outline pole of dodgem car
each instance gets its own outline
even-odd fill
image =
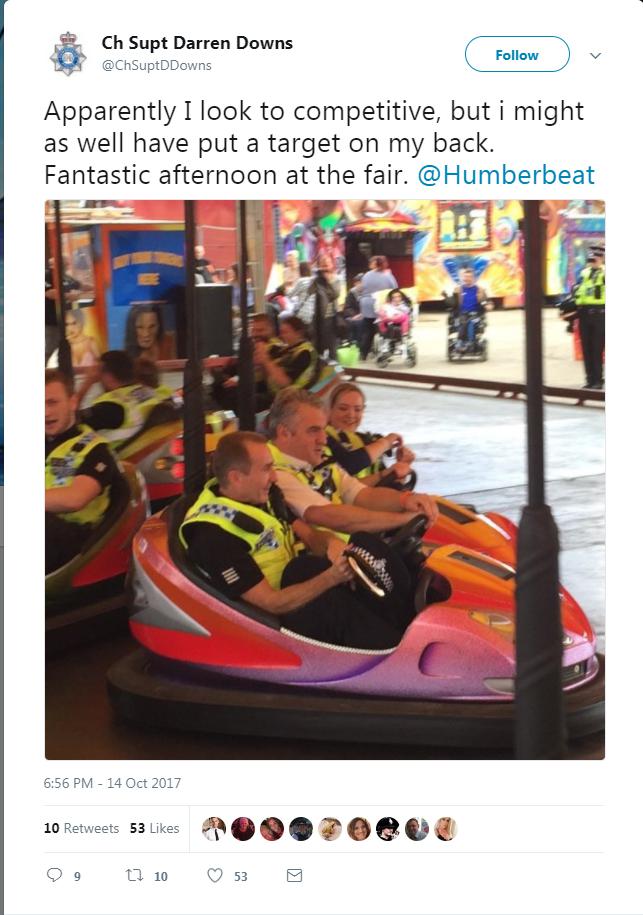
[[[65,316],[66,306],[64,291],[64,266],[62,248],[62,232],[60,208],[60,200],[54,200],[54,206],[56,246],[55,251],[56,299],[56,313],[59,332],[58,355],[58,367],[64,374],[73,379],[73,369],[70,344],[66,336]]]
[[[540,218],[540,201],[524,201],[526,345],[528,504],[522,511],[518,535],[516,586],[516,668],[515,721],[515,755],[521,759],[547,759],[562,758],[565,747],[562,686],[562,628],[561,624],[558,565],[558,531],[549,507],[545,502],[542,339],[544,224]]]
[[[194,201],[185,200],[184,205],[185,243],[185,306],[187,359],[184,367],[183,388],[183,430],[185,471],[184,492],[191,495],[198,494],[204,485],[206,477],[205,448],[205,428],[203,394],[203,371],[199,348],[199,327],[194,290],[195,284],[195,259],[194,255],[195,233]]]
[[[255,431],[255,384],[253,360],[253,342],[249,334],[249,327],[247,301],[247,280],[248,258],[246,200],[239,200],[237,205],[238,258],[239,270],[239,304],[241,323],[241,332],[238,356],[238,405],[239,429],[247,431]]]

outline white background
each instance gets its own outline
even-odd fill
[[[262,911],[353,912],[492,912],[639,913],[642,908],[639,876],[641,608],[639,541],[641,294],[640,140],[633,140],[640,109],[639,41],[643,24],[643,3],[638,1],[519,4],[510,2],[410,3],[203,3],[40,3],[12,0],[5,6],[6,84],[6,588],[7,912],[151,912]],[[609,292],[608,345],[608,754],[605,762],[225,762],[48,764],[43,755],[43,605],[41,414],[43,206],[46,197],[238,198],[244,189],[159,190],[155,188],[83,190],[44,187],[42,137],[55,134],[41,123],[47,102],[129,103],[161,97],[167,101],[205,97],[216,103],[246,99],[325,103],[401,98],[440,105],[451,98],[474,103],[501,97],[507,101],[584,100],[588,119],[582,124],[526,132],[507,125],[497,160],[535,167],[545,161],[565,167],[595,165],[598,184],[592,189],[523,190],[522,197],[595,197],[607,200]],[[145,882],[134,900],[95,855],[91,859],[91,909],[62,880],[53,886],[43,875],[51,862],[42,845],[43,803],[105,803],[95,796],[54,796],[41,788],[44,775],[167,774],[167,768],[184,777],[182,790],[162,804],[244,806],[274,810],[293,804],[338,808],[457,809],[462,822],[468,805],[602,805],[605,815],[595,817],[602,855],[491,854],[444,855],[438,865],[395,854],[385,863],[380,854],[355,881],[336,853],[317,860],[327,877],[302,885],[305,898],[287,895],[282,881],[261,874],[241,890],[231,885],[215,899],[188,876],[189,856],[181,858],[185,879],[159,894]],[[295,39],[295,51],[162,55],[216,63],[212,73],[132,75],[102,72],[99,61],[108,56],[147,58],[142,52],[102,53],[98,38],[110,33],[215,38],[241,34]],[[464,46],[476,34],[561,34],[573,49],[570,65],[558,74],[477,74],[465,66]],[[83,74],[55,74],[49,57],[60,34],[69,28],[77,34],[87,57]],[[308,188],[245,189],[245,197],[335,197],[336,190]],[[336,196],[423,197],[420,187],[375,189],[356,186]],[[517,188],[454,194],[436,190],[435,197],[518,197]],[[142,794],[117,797],[118,804],[156,803]],[[565,815],[551,817],[552,837],[565,830]],[[106,156],[97,156],[94,165],[108,165]]]

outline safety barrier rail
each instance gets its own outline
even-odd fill
[[[345,368],[345,373],[353,379],[357,378],[403,382],[426,385],[433,390],[448,389],[465,389],[469,391],[495,391],[497,397],[515,399],[526,395],[526,385],[512,382],[433,375],[418,373],[355,367]],[[605,391],[552,386],[543,386],[543,395],[547,398],[571,400],[577,405],[583,405],[588,402],[604,405]]]

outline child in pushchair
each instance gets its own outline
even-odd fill
[[[410,341],[410,335],[413,316],[413,306],[409,297],[398,288],[389,293],[386,300],[377,310],[379,337],[377,343],[377,364],[384,365],[391,361],[395,355],[399,355],[411,366],[415,366],[417,359],[416,345]]]

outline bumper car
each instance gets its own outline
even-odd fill
[[[143,478],[132,465],[122,464],[123,474],[112,487],[111,503],[106,515],[87,541],[82,552],[45,578],[46,651],[54,653],[113,631],[126,620],[125,580],[130,560],[132,539],[148,515],[148,502]]]
[[[145,480],[152,511],[157,512],[182,494],[184,474],[183,453],[183,421],[180,413],[170,401],[157,405],[151,412],[141,430],[118,448],[119,458],[134,465],[142,474]],[[205,425],[206,429],[205,446],[206,456],[213,452],[221,435],[236,429],[236,420],[233,414],[225,411],[205,413]]]
[[[439,497],[437,503],[439,514],[437,521],[425,535],[429,542],[446,545],[456,543],[482,553],[504,563],[515,567],[518,529],[514,523],[507,518],[495,512],[478,513],[473,505],[464,505]]]
[[[352,649],[319,642],[288,630],[286,616],[276,617],[239,602],[232,602],[216,591],[189,559],[178,540],[178,529],[190,500],[185,497],[145,524],[134,539],[130,630],[143,649],[112,667],[107,678],[110,695],[118,715],[141,724],[188,730],[284,737],[448,746],[508,747],[512,744],[515,667],[515,575],[512,566],[472,546],[475,525],[488,528],[478,515],[462,523],[446,516],[448,524],[467,531],[466,537],[445,542],[447,531],[438,524],[423,535],[425,519],[418,517],[390,540],[415,570],[415,618],[396,647],[381,651]],[[602,662],[596,653],[594,632],[581,609],[568,592],[560,590],[563,643],[562,677],[565,691],[567,727],[570,737],[580,737],[601,730],[603,721]],[[377,588],[373,575],[355,559],[355,571],[365,587]]]
[[[276,617],[224,597],[191,562],[178,541],[178,529],[203,480],[193,480],[194,494],[183,496],[144,524],[134,539],[131,581],[130,629],[142,648],[115,664],[108,672],[108,692],[117,715],[141,726],[211,733],[422,746],[516,749],[521,758],[539,758],[544,748],[558,754],[558,720],[538,718],[533,748],[514,745],[514,729],[532,723],[545,684],[555,717],[562,683],[562,714],[569,739],[598,733],[604,729],[604,660],[596,654],[594,633],[581,609],[566,591],[559,589],[560,629],[555,605],[542,607],[545,632],[555,631],[554,641],[547,642],[546,659],[560,660],[555,641],[561,636],[561,675],[532,652],[527,659],[549,668],[543,677],[530,666],[529,715],[525,715],[524,667],[516,680],[516,639],[524,666],[525,616],[516,617],[515,527],[497,515],[479,515],[467,507],[440,504],[440,521],[426,534],[418,522],[403,530],[390,541],[415,571],[414,617],[398,645],[384,651],[366,651],[332,645],[301,636],[287,628],[287,616]],[[542,364],[540,338],[532,329],[541,318],[535,265],[542,252],[538,244],[538,201],[525,201],[526,244],[536,246],[526,275],[528,426],[531,433],[542,429],[542,416],[530,406],[543,402],[536,368]],[[543,472],[530,464],[530,513],[524,528],[533,536],[548,510],[538,486]],[[193,289],[186,287],[186,310],[192,376],[197,373],[198,350]],[[549,534],[547,555],[540,553],[530,565],[537,575],[551,574],[558,548]],[[186,424],[203,415],[199,386],[186,395]],[[377,574],[351,557],[363,587],[378,588]],[[188,262],[193,249],[194,217],[192,202],[185,202]],[[243,231],[240,261],[248,263]],[[543,448],[534,440],[531,451],[538,457]],[[242,320],[242,345],[248,342],[247,328]],[[245,220],[245,202],[239,202],[240,220]]]

